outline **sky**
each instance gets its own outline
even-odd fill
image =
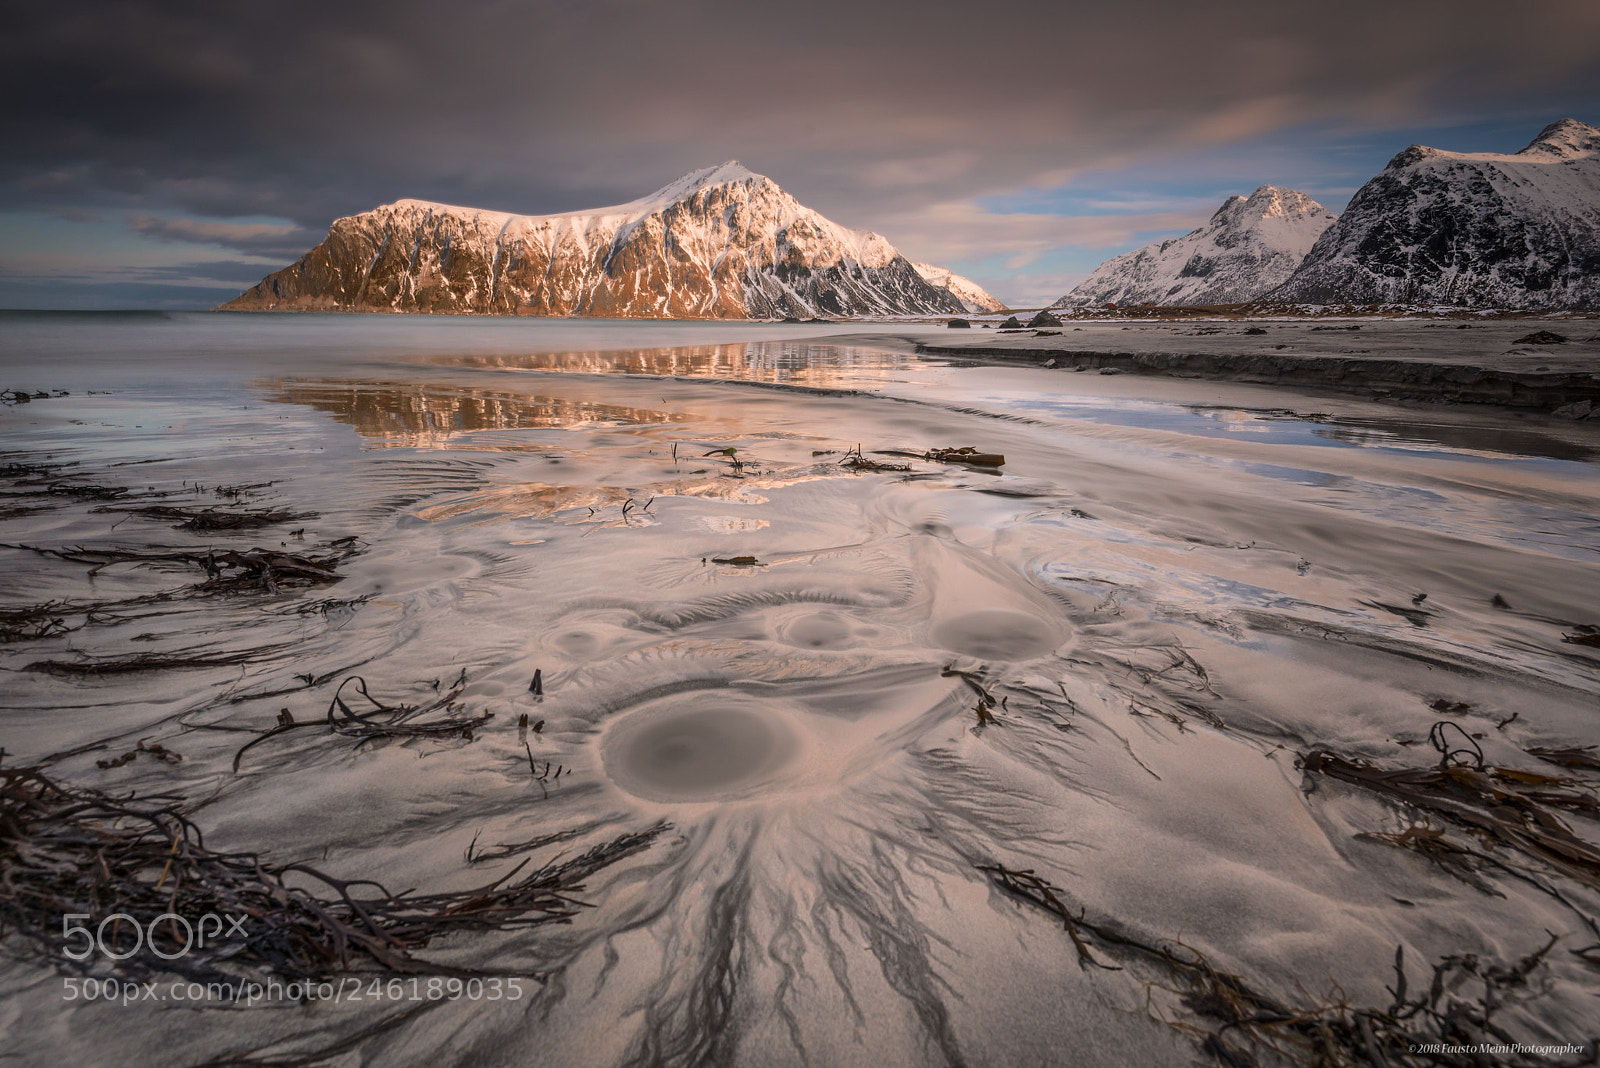
[[[629,201],[695,169],[737,158],[839,224],[882,233],[911,258],[953,267],[1017,308],[1054,301],[1107,257],[1200,226],[1226,197],[1269,183],[1300,189],[1335,211],[1397,152],[1414,142],[1457,151],[1516,151],[1558,117],[1600,124],[1600,4],[1592,0],[1459,0],[1008,2],[741,1],[283,0],[270,4],[3,0],[0,46],[0,308],[206,308],[228,299],[318,243],[333,219],[406,197],[536,215]]]

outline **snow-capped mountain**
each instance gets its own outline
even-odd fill
[[[969,314],[982,314],[1006,311],[1005,305],[974,282],[947,269],[926,263],[912,263],[913,267],[921,277],[934,287],[948,290],[960,300]]]
[[[1065,308],[1118,304],[1199,305],[1238,303],[1255,300],[1289,278],[1336,215],[1301,192],[1264,184],[1248,197],[1233,195],[1219,207],[1207,224],[1183,236],[1167,240],[1113,258],[1101,264],[1089,277],[1051,306]]]
[[[1515,154],[1455,153],[1415,145],[1403,151],[1355,194],[1342,216],[1318,240],[1299,269],[1268,299],[1320,303],[1433,303],[1473,307],[1538,308],[1600,307],[1600,129],[1566,118],[1545,128],[1531,144]]]
[[[804,206],[768,179],[732,161],[685,176],[647,197],[622,205],[560,215],[524,216],[406,199],[334,222],[325,241],[223,307],[231,309],[331,310],[665,318],[762,318],[791,316],[961,314],[966,306],[952,291],[931,284],[881,235],[841,227]]]

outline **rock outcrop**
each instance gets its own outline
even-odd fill
[[[820,316],[964,314],[972,291],[994,301],[967,280],[949,276],[963,293],[930,282],[882,236],[841,227],[802,205],[770,180],[732,161],[687,175],[650,196],[627,204],[564,215],[523,216],[407,199],[334,222],[326,239],[290,266],[269,276],[223,308],[245,310],[312,310],[656,318],[810,318]]]

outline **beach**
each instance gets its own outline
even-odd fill
[[[1176,322],[1068,321],[1038,330],[995,332],[980,328],[952,333],[947,340],[919,340],[919,352],[1043,365],[1053,360],[1055,368],[1213,379],[1333,390],[1406,403],[1484,404],[1564,413],[1564,417],[1584,418],[1600,400],[1600,319],[1562,317],[1539,319],[1529,317],[1502,320],[1416,319],[1185,320]]]
[[[151,958],[67,960],[55,910],[7,930],[1,1030],[18,1063],[756,1064],[1188,1064],[1216,1041],[1265,1061],[1312,1041],[1285,1019],[1435,1039],[1446,1007],[1483,1014],[1514,1043],[1591,1041],[1600,883],[1594,768],[1546,758],[1596,744],[1600,421],[1550,416],[1596,387],[1594,322],[1064,324],[1052,338],[928,327],[194,314],[132,318],[17,316],[0,323],[1,387],[45,394],[0,410],[4,762],[120,805],[177,804],[214,852],[315,869],[359,900],[445,894],[458,912],[488,894],[503,911],[477,926],[419,925],[400,968],[363,953],[313,966],[297,999],[174,998],[175,964]],[[1296,379],[1290,359],[1482,369],[1459,377]],[[335,886],[299,869],[271,877],[327,912],[347,908]],[[83,976],[138,979],[134,1004],[81,997]],[[550,880],[538,907],[494,895],[533,873]],[[206,966],[263,984],[270,967],[245,953]],[[75,906],[91,923],[132,908],[109,896]],[[165,823],[156,856],[191,856],[184,833]],[[1516,346],[1515,337],[1545,327],[1575,338],[1563,345]],[[158,863],[137,878],[160,896],[179,892]]]

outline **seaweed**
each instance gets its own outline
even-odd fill
[[[1074,916],[1058,895],[1058,889],[1030,869],[1012,870],[1001,864],[977,866],[979,870],[991,873],[999,885],[1012,894],[1055,914],[1061,919],[1078,955],[1080,967],[1085,968],[1092,966],[1110,970],[1122,970],[1117,966],[1104,963],[1095,958],[1083,935],[1085,915]]]
[[[549,794],[548,789],[549,785],[558,781],[560,777],[566,770],[563,765],[556,765],[550,761],[546,761],[543,771],[540,771],[524,733],[522,740],[527,758],[531,777],[541,786],[542,800],[548,800]]]
[[[70,633],[88,625],[123,622],[131,610],[164,604],[170,611],[180,599],[225,594],[276,593],[283,589],[335,583],[341,580],[335,569],[358,551],[352,538],[330,544],[322,556],[299,555],[260,549],[236,551],[172,549],[163,547],[90,549],[80,546],[60,550],[7,542],[0,547],[17,549],[71,562],[90,564],[89,578],[114,563],[127,563],[137,567],[199,567],[208,577],[184,587],[110,600],[86,601],[54,600],[32,605],[0,608],[0,644],[44,639]],[[296,606],[293,611],[308,613],[360,606],[371,596],[343,600],[327,599]],[[100,671],[125,670],[105,665]],[[126,670],[141,669],[130,661]]]
[[[747,461],[737,455],[737,448],[731,446],[713,449],[703,455],[709,457],[713,456],[724,457],[728,460],[729,468],[735,477],[743,477],[743,471]]]
[[[39,767],[0,769],[0,930],[30,943],[43,960],[89,972],[95,961],[61,955],[60,916],[118,914],[133,921],[108,928],[121,975],[175,973],[202,980],[233,979],[259,969],[290,979],[318,978],[358,970],[469,977],[488,973],[420,959],[415,952],[455,932],[509,930],[569,920],[588,905],[575,897],[590,876],[648,847],[665,824],[619,835],[572,859],[528,871],[527,860],[490,883],[463,891],[395,894],[371,879],[343,880],[303,863],[272,864],[255,852],[218,852],[205,846],[200,828],[186,815],[184,799],[170,795],[124,798],[52,781]],[[185,938],[178,917],[236,917],[229,937],[193,945]]]
[[[500,844],[485,852],[476,852],[476,837],[469,845],[465,859],[469,865],[491,860],[503,859],[550,845],[569,841],[581,836],[584,832],[578,829],[570,829],[544,834],[521,842]]]
[[[1423,823],[1409,826],[1398,832],[1361,832],[1354,836],[1361,840],[1375,841],[1415,852],[1431,861],[1440,869],[1486,895],[1500,897],[1506,896],[1481,876],[1482,869],[1494,862],[1492,858],[1447,839],[1445,828]]]
[[[21,670],[67,677],[122,675],[161,670],[185,670],[232,666],[251,661],[261,655],[261,651],[242,651],[228,654],[201,655],[140,654],[128,657],[92,658],[72,661],[44,660],[28,664]]]
[[[977,719],[973,734],[980,734],[985,727],[999,724],[1000,720],[994,714],[997,703],[992,692],[984,684],[983,676],[977,673],[959,670],[947,664],[941,671],[941,677],[959,677],[975,692],[977,699],[972,711]],[[997,706],[1008,711],[1008,696],[1002,695]]]
[[[119,500],[127,497],[132,492],[125,487],[85,483],[63,482],[52,483],[44,489],[44,493],[51,496],[60,496],[80,500]]]
[[[1568,782],[1512,769],[1443,763],[1434,768],[1385,770],[1318,748],[1298,758],[1302,769],[1349,783],[1464,828],[1489,843],[1498,843],[1535,859],[1591,888],[1600,889],[1600,850],[1577,836],[1551,809],[1558,808],[1590,813],[1596,809],[1593,795],[1568,787]],[[1452,749],[1446,760],[1461,752]]]
[[[1411,996],[1403,945],[1396,947],[1390,1005],[1355,1007],[1337,992],[1320,1001],[1292,1004],[1256,988],[1243,977],[1217,968],[1200,952],[1177,940],[1150,940],[1136,936],[1113,922],[1090,919],[1084,909],[1074,910],[1066,903],[1064,891],[1029,869],[1015,869],[998,863],[977,865],[1005,892],[1062,920],[1083,969],[1125,970],[1096,957],[1095,950],[1156,970],[1176,986],[1151,985],[1172,995],[1192,1019],[1170,1024],[1191,1035],[1211,1063],[1240,1068],[1269,1064],[1336,1066],[1382,1066],[1455,1065],[1461,1063],[1462,1047],[1494,1048],[1496,1064],[1541,1065],[1550,1063],[1544,1047],[1519,1045],[1494,1017],[1541,966],[1558,941],[1557,935],[1510,964],[1486,962],[1471,954],[1447,955],[1434,963],[1428,985]],[[1483,992],[1477,999],[1462,997],[1458,991],[1469,983]],[[1583,1052],[1594,1055],[1592,1042]]]
[[[69,633],[79,628],[68,625],[66,618],[71,613],[66,602],[52,601],[26,607],[0,609],[0,644],[5,644],[57,636]]]
[[[859,443],[854,449],[847,452],[836,464],[853,470],[866,471],[909,472],[912,467],[908,464],[887,462],[870,459],[863,456]]]
[[[1449,827],[1459,828],[1490,848],[1500,844],[1590,888],[1600,888],[1600,850],[1573,833],[1554,809],[1593,817],[1600,815],[1600,803],[1585,781],[1519,769],[1487,765],[1475,738],[1451,721],[1438,721],[1428,736],[1441,758],[1433,768],[1384,770],[1319,749],[1298,758],[1299,767],[1361,787],[1423,816],[1400,832],[1363,832],[1356,836],[1417,852],[1453,876],[1486,893],[1501,896],[1480,874],[1489,867],[1535,887],[1563,905],[1599,937],[1600,924],[1533,869],[1447,838]],[[1563,756],[1582,756],[1582,751],[1550,750]]]
[[[1600,771],[1600,753],[1595,745],[1576,747],[1532,747],[1526,750],[1529,754],[1547,762],[1568,768]]]
[[[96,549],[79,546],[57,550],[24,544],[0,543],[0,547],[17,549],[72,562],[90,564],[90,578],[114,563],[128,563],[138,566],[165,564],[198,567],[206,573],[207,579],[188,588],[203,593],[264,591],[275,594],[281,588],[335,583],[343,579],[336,572],[338,565],[358,551],[355,538],[345,538],[328,544],[328,554],[316,557],[260,548],[245,550],[201,550],[154,547],[143,549],[114,548]]]
[[[43,461],[18,458],[9,460],[0,466],[0,477],[15,479],[50,477],[67,468],[77,466],[77,460],[61,463],[51,462],[47,456]]]
[[[96,760],[96,766],[102,769],[110,769],[120,767],[132,762],[141,754],[145,754],[164,763],[179,763],[184,759],[181,755],[158,743],[147,744],[147,740],[141,739],[135,747],[114,758]]]
[[[190,590],[160,592],[107,601],[48,601],[33,605],[0,609],[0,644],[38,640],[69,634],[89,625],[100,625],[126,622],[132,619],[168,614],[180,598],[189,595]],[[168,607],[139,615],[129,615],[132,609],[161,605]]]
[[[246,530],[315,518],[319,512],[296,512],[280,509],[266,509],[250,511],[224,511],[213,507],[197,509],[168,506],[139,506],[118,508],[104,507],[93,510],[97,512],[123,513],[152,519],[177,520],[177,528],[198,532],[213,532]]]
[[[493,713],[485,712],[475,716],[466,714],[455,703],[463,688],[458,686],[430,704],[423,706],[387,705],[372,697],[362,676],[350,675],[336,687],[323,722],[333,733],[357,739],[357,748],[369,742],[387,738],[444,737],[458,736],[470,743],[476,730],[493,718]],[[318,721],[295,721],[293,716],[280,714],[278,725],[253,738],[235,753],[231,768],[237,773],[246,752],[273,737],[294,730],[317,726]],[[357,712],[343,695],[350,684],[370,708]],[[418,723],[416,718],[436,711],[443,713],[439,718]]]

